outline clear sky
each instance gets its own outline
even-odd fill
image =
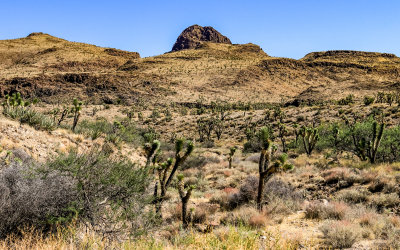
[[[372,51],[394,53],[400,57],[400,0],[253,0],[205,0],[192,1],[188,0],[130,1],[74,0],[61,1],[57,0],[48,1],[38,0],[0,0],[0,39],[9,39],[23,37],[32,32],[43,32],[72,41],[84,42],[101,46],[139,52],[143,57],[161,54],[170,50],[181,31],[192,24],[211,26],[230,38],[233,43],[246,43],[250,42],[260,45],[269,55],[283,57],[300,58],[309,52],[342,49]]]

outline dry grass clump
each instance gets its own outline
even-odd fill
[[[299,241],[295,241],[283,237],[277,232],[267,232],[261,237],[257,232],[245,227],[220,227],[213,232],[205,234],[201,233],[182,231],[178,231],[172,234],[169,238],[157,239],[146,237],[140,238],[133,240],[110,240],[90,231],[84,231],[79,228],[74,228],[60,229],[54,234],[46,236],[35,231],[27,229],[23,231],[21,237],[14,235],[0,241],[0,250],[17,249],[130,249],[134,250],[149,249],[290,249],[297,249],[299,245]],[[305,247],[313,247],[310,243]]]
[[[361,235],[361,228],[358,226],[348,221],[326,221],[320,228],[320,229],[324,236],[325,242],[328,246],[335,248],[347,248],[352,247],[354,243],[358,240]]]
[[[329,184],[335,184],[341,182],[341,186],[343,187],[347,187],[353,185],[357,180],[357,175],[349,170],[348,168],[341,168],[337,167],[337,168],[330,169],[325,171],[321,173],[321,176],[324,177],[326,183]]]
[[[360,188],[356,189],[347,189],[340,192],[337,196],[338,199],[347,203],[355,204],[359,203],[363,203],[367,202],[370,195],[370,193],[369,191],[363,188]]]
[[[378,194],[371,197],[371,204],[374,206],[380,211],[385,208],[390,208],[394,207],[399,204],[400,200],[399,195],[395,193],[385,194],[381,194],[383,193],[379,194]]]
[[[366,184],[370,183],[375,180],[376,180],[376,179],[378,175],[377,173],[372,171],[365,170],[361,172],[360,177],[360,184]]]
[[[345,203],[341,202],[324,202],[326,203],[320,202],[312,202],[306,207],[305,212],[305,218],[310,219],[328,219],[341,220],[345,218],[346,213],[350,210],[349,206]]]
[[[223,191],[216,191],[209,200],[210,203],[213,204],[217,204],[219,205],[221,209],[229,209],[229,194]]]
[[[359,219],[359,224],[364,227],[369,227],[374,226],[379,217],[379,215],[373,212],[368,212],[361,215],[361,217]]]
[[[370,184],[368,187],[368,190],[373,193],[379,192],[390,193],[399,191],[399,189],[393,179],[392,181],[390,177],[378,175]]]
[[[193,223],[204,223],[208,221],[209,217],[213,215],[218,211],[219,207],[219,206],[215,204],[211,204],[203,202],[203,203],[198,204],[194,209],[193,218]]]
[[[252,228],[264,228],[267,224],[267,219],[265,215],[261,214],[257,215],[255,215],[250,218],[248,222],[249,226]]]
[[[243,206],[231,212],[229,212],[221,219],[221,223],[225,224],[226,225],[243,226],[258,227],[265,226],[266,220],[266,219],[265,215],[259,213],[259,212],[256,208],[248,206]]]
[[[300,209],[300,205],[303,200],[303,194],[295,189],[289,184],[278,178],[273,178],[265,184],[264,193],[264,199],[266,204],[266,208],[269,213],[275,213],[288,214],[292,212],[296,211]],[[240,187],[239,192],[232,194],[228,196],[228,208],[232,209],[241,206],[245,204],[252,204],[255,200],[257,195],[258,185],[258,177],[254,176],[250,176],[245,179]]]

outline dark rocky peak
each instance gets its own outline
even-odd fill
[[[206,42],[232,44],[230,39],[220,33],[212,27],[208,26],[204,27],[197,25],[192,25],[184,30],[179,36],[172,49],[172,51],[177,51],[185,49],[194,49],[198,48],[201,43]]]

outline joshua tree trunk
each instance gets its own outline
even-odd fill
[[[257,205],[257,209],[261,211],[262,209],[262,199],[264,184],[264,178],[260,175],[259,179],[258,190],[257,199],[256,201]]]
[[[80,112],[78,113],[74,116],[73,126],[72,127],[72,131],[75,131],[75,129],[77,125],[80,115]]]
[[[186,198],[182,199],[182,219],[183,227],[186,228],[187,228],[187,227],[189,223],[187,213],[187,207],[189,199],[189,197],[184,197]]]

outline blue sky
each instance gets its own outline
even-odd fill
[[[193,24],[212,26],[231,39],[232,43],[246,43],[250,42],[260,45],[269,55],[282,57],[301,58],[308,52],[341,49],[372,51],[394,53],[400,57],[400,1],[396,0],[280,0],[271,1],[203,0],[128,1],[116,0],[112,1],[72,0],[64,1],[54,0],[50,1],[32,0],[2,0],[0,6],[0,39],[9,39],[23,37],[32,32],[43,32],[69,40],[139,52],[143,57],[161,54],[170,50],[177,37],[184,28]]]

